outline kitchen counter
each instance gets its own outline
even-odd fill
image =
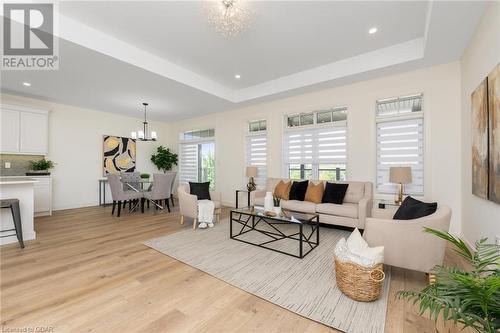
[[[36,233],[34,229],[34,186],[38,181],[28,176],[21,176],[19,177],[0,177],[0,199],[7,199],[14,198],[19,199],[23,237],[25,241],[36,239]],[[13,229],[13,221],[10,209],[1,209],[0,214],[0,230]],[[13,231],[9,231],[5,232],[0,232],[0,244],[16,243],[17,239],[15,235],[12,235]]]

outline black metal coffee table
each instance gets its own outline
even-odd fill
[[[230,211],[230,238],[236,240],[288,255],[298,258],[303,258],[315,248],[319,245],[319,214],[307,214],[284,210],[279,215],[272,217],[265,214],[263,209],[259,207],[246,207],[239,209],[234,209]],[[279,249],[279,241],[291,240],[297,243],[297,253],[292,253]],[[256,239],[252,240],[248,237],[251,233],[265,239]],[[291,228],[289,226],[296,226]]]

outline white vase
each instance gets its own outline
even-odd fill
[[[264,210],[267,211],[272,211],[273,209],[273,199],[272,192],[266,192],[266,195],[264,199]]]

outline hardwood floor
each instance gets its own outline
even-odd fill
[[[1,316],[2,332],[28,332],[19,329],[32,329],[36,332],[333,332],[331,328],[302,317],[229,285],[211,276],[142,245],[143,241],[191,227],[189,220],[181,227],[177,207],[169,214],[165,212],[125,213],[119,218],[111,217],[111,207],[92,207],[54,212],[53,216],[36,218],[37,241],[29,241],[23,251],[15,243],[1,247]],[[436,328],[433,320],[419,316],[416,307],[393,298],[397,290],[422,288],[427,282],[426,274],[393,268],[385,332],[435,332]],[[440,332],[459,332],[452,326],[438,322],[437,326]],[[447,262],[462,264],[458,257],[447,251]],[[223,209],[223,218],[229,212]]]

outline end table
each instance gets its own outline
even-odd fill
[[[250,206],[250,191],[243,189],[237,189],[236,192],[236,209],[240,208],[239,207],[239,193],[247,193],[247,206]]]

